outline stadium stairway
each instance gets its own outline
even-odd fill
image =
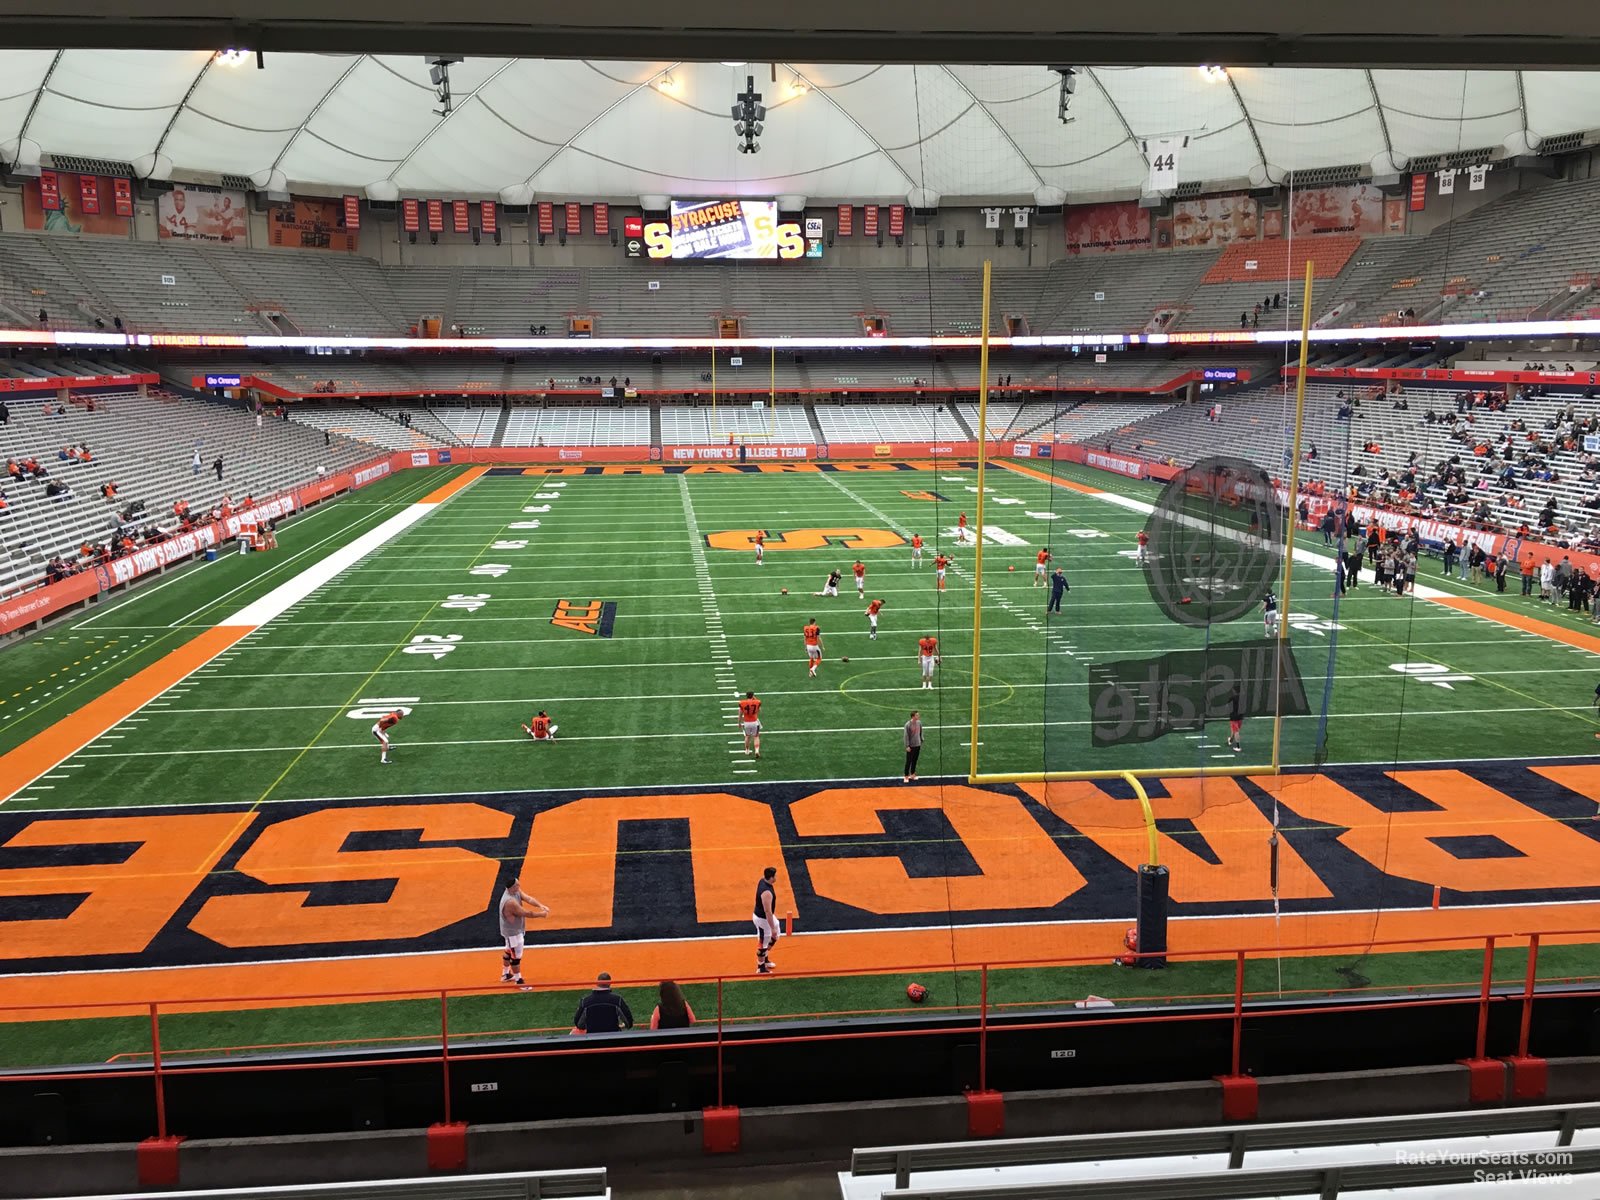
[[[663,447],[661,411],[659,401],[651,404],[649,411],[650,423],[650,446],[659,455]]]
[[[510,407],[502,404],[499,416],[490,440],[490,445],[497,447],[504,445],[504,438],[510,421],[511,413]]]
[[[949,404],[944,407],[962,431],[966,439],[977,441],[977,434],[973,427],[967,421],[957,405]]]
[[[828,440],[822,426],[813,404],[808,402],[803,407],[815,441],[819,445],[826,445]]]

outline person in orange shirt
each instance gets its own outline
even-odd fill
[[[531,723],[522,726],[531,738],[536,741],[554,741],[558,727],[551,720],[545,710],[540,710],[532,719]]]
[[[914,533],[911,541],[912,555],[912,565],[913,569],[920,567],[922,560],[922,555],[923,541],[919,534]]]
[[[938,653],[938,638],[931,636],[925,636],[919,639],[919,656],[921,671],[921,688],[932,690],[933,686],[932,680],[935,667],[940,664],[941,659]]]
[[[758,567],[763,565],[764,559],[764,544],[765,530],[757,532],[753,539],[755,558],[755,562]]]
[[[965,544],[968,532],[968,517],[963,511],[959,516],[958,523],[958,543]]]
[[[1521,577],[1521,596],[1531,596],[1535,575],[1535,566],[1533,554],[1529,552],[1522,560],[1520,565]]]
[[[823,648],[820,629],[813,617],[802,629],[808,661],[808,672],[810,677],[816,677],[818,669],[820,665]]]
[[[1147,558],[1147,548],[1149,540],[1149,535],[1145,530],[1141,529],[1138,533],[1136,538],[1137,544],[1137,556],[1136,561],[1141,565],[1145,565]]]
[[[747,691],[746,696],[738,702],[744,740],[744,748],[747,753],[753,751],[755,758],[761,758],[761,723],[759,717],[762,701],[754,696],[753,691]]]
[[[1035,587],[1044,586],[1047,566],[1051,559],[1050,552],[1047,547],[1037,551],[1033,585]]]
[[[408,713],[403,709],[397,709],[382,715],[372,727],[372,732],[379,742],[381,747],[380,758],[380,763],[385,764],[389,763],[390,740],[387,732],[400,722]]]
[[[865,612],[870,627],[869,640],[877,640],[878,622],[878,613],[886,602],[880,598],[870,602]]]
[[[935,559],[937,590],[945,590],[946,570],[951,560],[943,554],[938,554]]]
[[[858,591],[858,599],[864,598],[864,583],[866,571],[866,565],[859,559],[854,563],[852,568],[856,586]]]

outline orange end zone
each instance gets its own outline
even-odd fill
[[[254,626],[218,626],[202,633],[0,757],[0,804],[68,757],[88,745],[188,675],[253,632]]]
[[[1086,495],[1100,495],[1105,493],[1103,489],[1052,476],[1032,468],[1005,461],[991,460],[992,465]]]
[[[478,478],[488,472],[489,466],[481,465],[471,467],[427,494],[418,503],[427,505],[438,504],[456,494]]]
[[[1431,599],[1433,603],[1540,636],[1594,653],[1600,653],[1600,638],[1577,630],[1570,630],[1535,617],[1530,617],[1470,598],[1451,596]]]

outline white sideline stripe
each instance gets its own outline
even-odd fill
[[[418,502],[408,507],[306,569],[221,622],[221,626],[260,627],[283,615],[292,606],[305,600],[321,587],[414,525],[434,510],[436,505]]]

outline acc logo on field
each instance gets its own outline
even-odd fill
[[[1259,466],[1237,457],[1211,457],[1174,476],[1164,488],[1146,527],[1149,543],[1144,570],[1151,597],[1169,618],[1184,625],[1197,626],[1233,620],[1252,611],[1277,581],[1282,562],[1283,532],[1272,481]]]
[[[850,527],[837,527],[766,531],[764,544],[766,551],[815,550],[834,545],[853,550],[894,548],[905,544],[905,539],[890,530]],[[755,536],[763,532],[759,528],[713,532],[705,535],[707,546],[713,549],[748,551],[753,548]]]
[[[597,600],[578,602],[563,599],[558,601],[550,624],[589,636],[608,638],[612,636],[617,603]]]

